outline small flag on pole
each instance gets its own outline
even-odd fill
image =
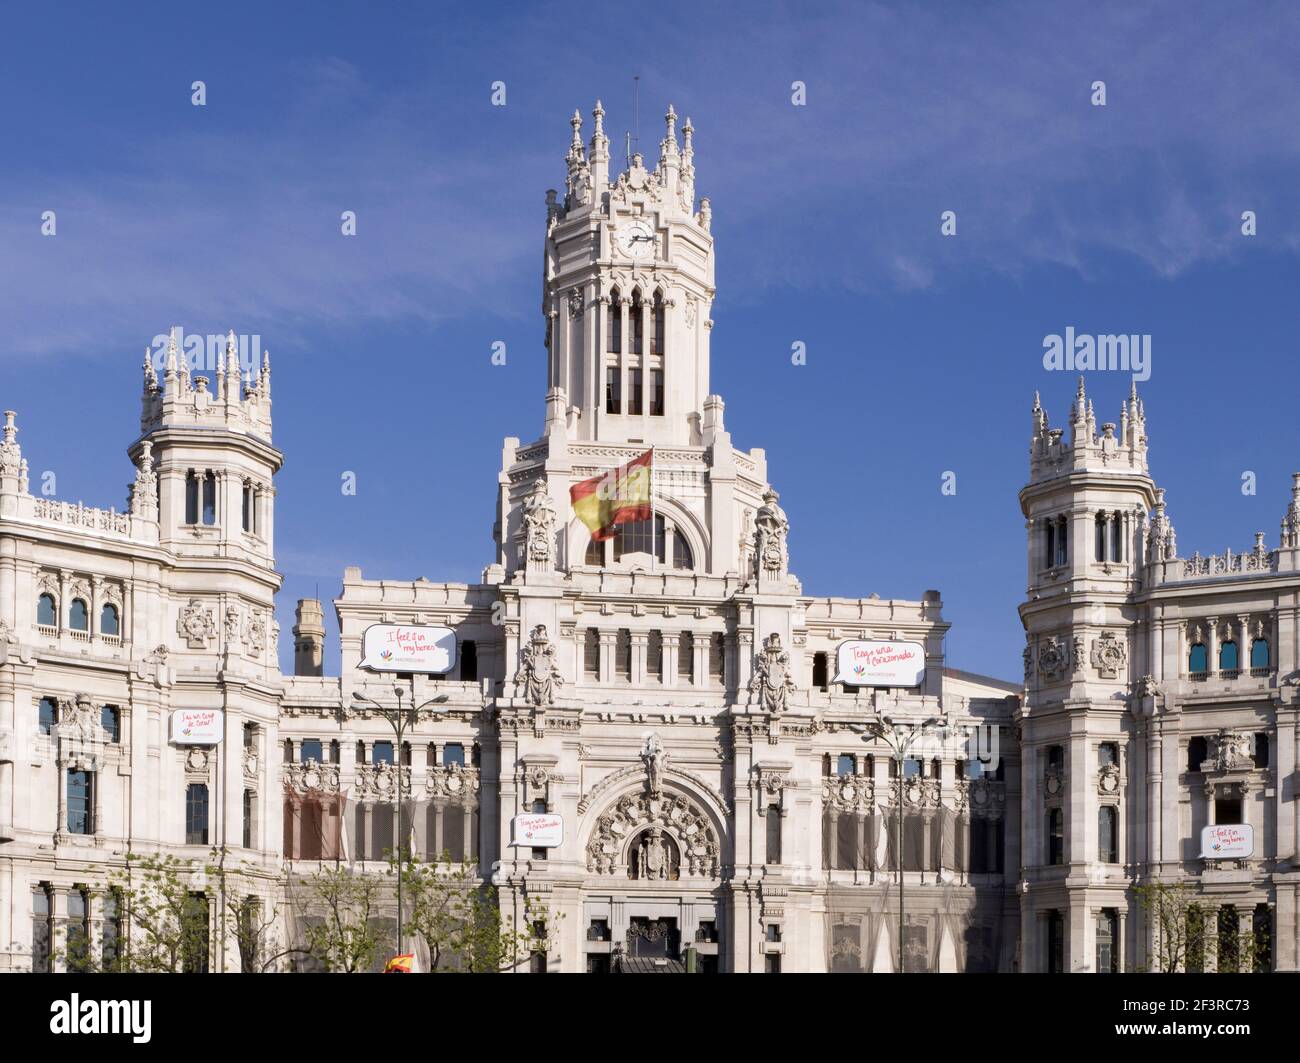
[[[606,540],[614,537],[616,525],[650,519],[653,514],[651,479],[653,448],[622,466],[572,486],[570,492],[574,512],[590,530],[594,540]]]
[[[384,970],[384,973],[413,973],[415,959],[414,954],[402,954],[395,956],[389,960]]]

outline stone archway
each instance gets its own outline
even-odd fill
[[[666,789],[659,793],[625,793],[597,817],[586,848],[588,872],[599,874],[629,874],[631,867],[640,870],[641,856],[639,848],[653,837],[673,857],[667,843],[676,849],[680,877],[718,878],[721,870],[721,847],[719,837],[707,813],[685,794]]]

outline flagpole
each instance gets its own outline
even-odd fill
[[[654,542],[657,532],[654,481],[655,464],[654,455],[654,445],[652,444],[650,451],[651,458],[650,463],[650,488],[651,522],[652,552],[654,552],[655,542]],[[655,559],[658,560],[656,552]],[[666,542],[665,545],[665,554],[666,552]]]

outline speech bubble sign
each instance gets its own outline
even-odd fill
[[[914,642],[882,641],[846,641],[837,648],[837,673],[831,681],[854,686],[877,687],[916,687],[923,681],[925,673],[925,650],[921,644]]]
[[[1203,827],[1201,838],[1201,857],[1214,859],[1237,858],[1245,858],[1253,855],[1253,827],[1248,824],[1220,824]]]
[[[367,628],[363,635],[362,657],[358,667],[380,672],[398,672],[444,674],[451,671],[457,663],[457,641],[455,633],[448,628],[420,625],[376,624]]]
[[[173,744],[182,745],[213,746],[219,744],[222,740],[224,729],[224,714],[222,710],[200,709],[177,709],[170,714],[170,734]]]
[[[512,820],[512,846],[523,846],[537,848],[552,848],[561,846],[563,838],[563,819],[561,815],[546,813],[533,813],[515,816]]]

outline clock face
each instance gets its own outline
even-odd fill
[[[625,223],[618,229],[616,237],[617,245],[623,254],[631,258],[640,259],[652,257],[655,249],[655,239],[653,229],[647,220],[637,219]]]

